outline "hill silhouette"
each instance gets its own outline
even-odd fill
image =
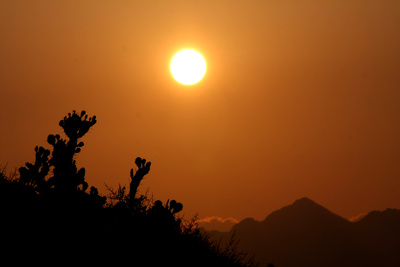
[[[270,214],[261,222],[248,218],[235,225],[230,232],[224,233],[214,231],[210,234],[216,240],[224,240],[233,235],[240,240],[239,247],[255,255],[255,259],[262,264],[272,262],[279,267],[300,266],[314,267],[321,266],[350,266],[354,267],[363,266],[400,266],[400,242],[400,210],[390,209],[381,212],[373,211],[358,222],[351,222],[331,212],[327,209],[307,198],[302,198],[287,206]]]
[[[2,261],[14,264],[20,259],[24,259],[31,264],[36,261],[40,262],[67,263],[105,264],[106,262],[116,264],[130,264],[134,266],[255,266],[254,262],[245,258],[246,254],[237,250],[235,244],[224,247],[210,241],[209,237],[198,230],[194,218],[188,221],[178,215],[183,208],[183,204],[175,200],[155,201],[137,192],[142,178],[150,172],[151,163],[137,156],[130,172],[131,181],[128,189],[122,185],[116,190],[109,188],[109,196],[100,196],[96,187],[90,187],[85,179],[85,168],[78,168],[76,164],[76,156],[85,145],[81,140],[84,136],[96,123],[96,116],[89,117],[84,110],[79,114],[74,111],[63,118],[59,123],[66,137],[65,139],[59,134],[48,136],[47,142],[52,147],[51,151],[43,147],[35,147],[35,158],[34,163],[27,162],[24,167],[19,168],[19,173],[7,174],[4,168],[0,168],[0,229],[2,244]]]

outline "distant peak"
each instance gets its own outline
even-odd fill
[[[231,232],[235,232],[238,229],[257,229],[261,222],[257,221],[252,218],[247,218],[236,224],[232,227]]]
[[[259,223],[259,221],[257,221],[252,218],[246,218],[237,224],[236,225],[240,224],[241,225],[254,225]]]
[[[326,209],[312,200],[306,197],[303,198],[299,199],[294,202],[293,203],[291,206],[302,208],[300,207],[318,207]]]
[[[305,197],[295,201],[292,205],[289,205],[293,208],[298,209],[304,210],[302,211],[309,210],[317,210],[321,211],[322,210],[331,212],[324,207],[310,199],[306,197]]]
[[[310,223],[310,221],[321,221],[332,220],[344,222],[343,221],[349,222],[348,221],[333,213],[324,207],[318,204],[312,200],[306,197],[302,198],[297,200],[290,205],[284,207],[270,214],[264,221],[265,222],[273,220],[280,221],[280,223],[284,223],[293,220],[297,221],[301,220],[305,222]]]
[[[293,205],[298,204],[316,204],[315,202],[310,199],[306,197],[303,197],[303,198],[296,200],[293,204]]]

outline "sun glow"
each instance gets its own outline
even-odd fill
[[[187,85],[191,85],[196,83],[200,81],[204,77],[206,70],[206,63],[204,59],[201,54],[193,50],[182,50],[175,55],[171,61],[170,68],[172,75],[179,83]]]

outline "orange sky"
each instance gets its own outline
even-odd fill
[[[105,192],[104,182],[110,186],[129,183],[129,171],[138,155],[152,162],[152,170],[141,186],[142,193],[147,189],[158,199],[174,198],[184,204],[184,211],[189,217],[196,213],[201,217],[211,216],[264,219],[269,213],[302,197],[306,196],[347,218],[375,209],[400,208],[400,4],[399,0],[259,1],[50,1],[25,1],[7,0],[0,2],[0,164],[14,168],[34,159],[34,146],[41,145],[50,148],[46,141],[48,133],[62,133],[58,123],[69,111],[85,109],[89,115],[96,115],[99,121],[84,138],[85,145],[77,160],[78,166],[86,168],[86,181]],[[191,47],[204,55],[208,68],[205,78],[198,85],[187,87],[174,81],[168,69],[171,58],[177,51]]]

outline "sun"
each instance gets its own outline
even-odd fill
[[[196,83],[200,81],[204,77],[206,70],[206,63],[202,55],[196,51],[187,49],[188,50],[183,50],[174,55],[170,65],[170,69],[173,77],[180,83],[186,85],[191,85]]]

